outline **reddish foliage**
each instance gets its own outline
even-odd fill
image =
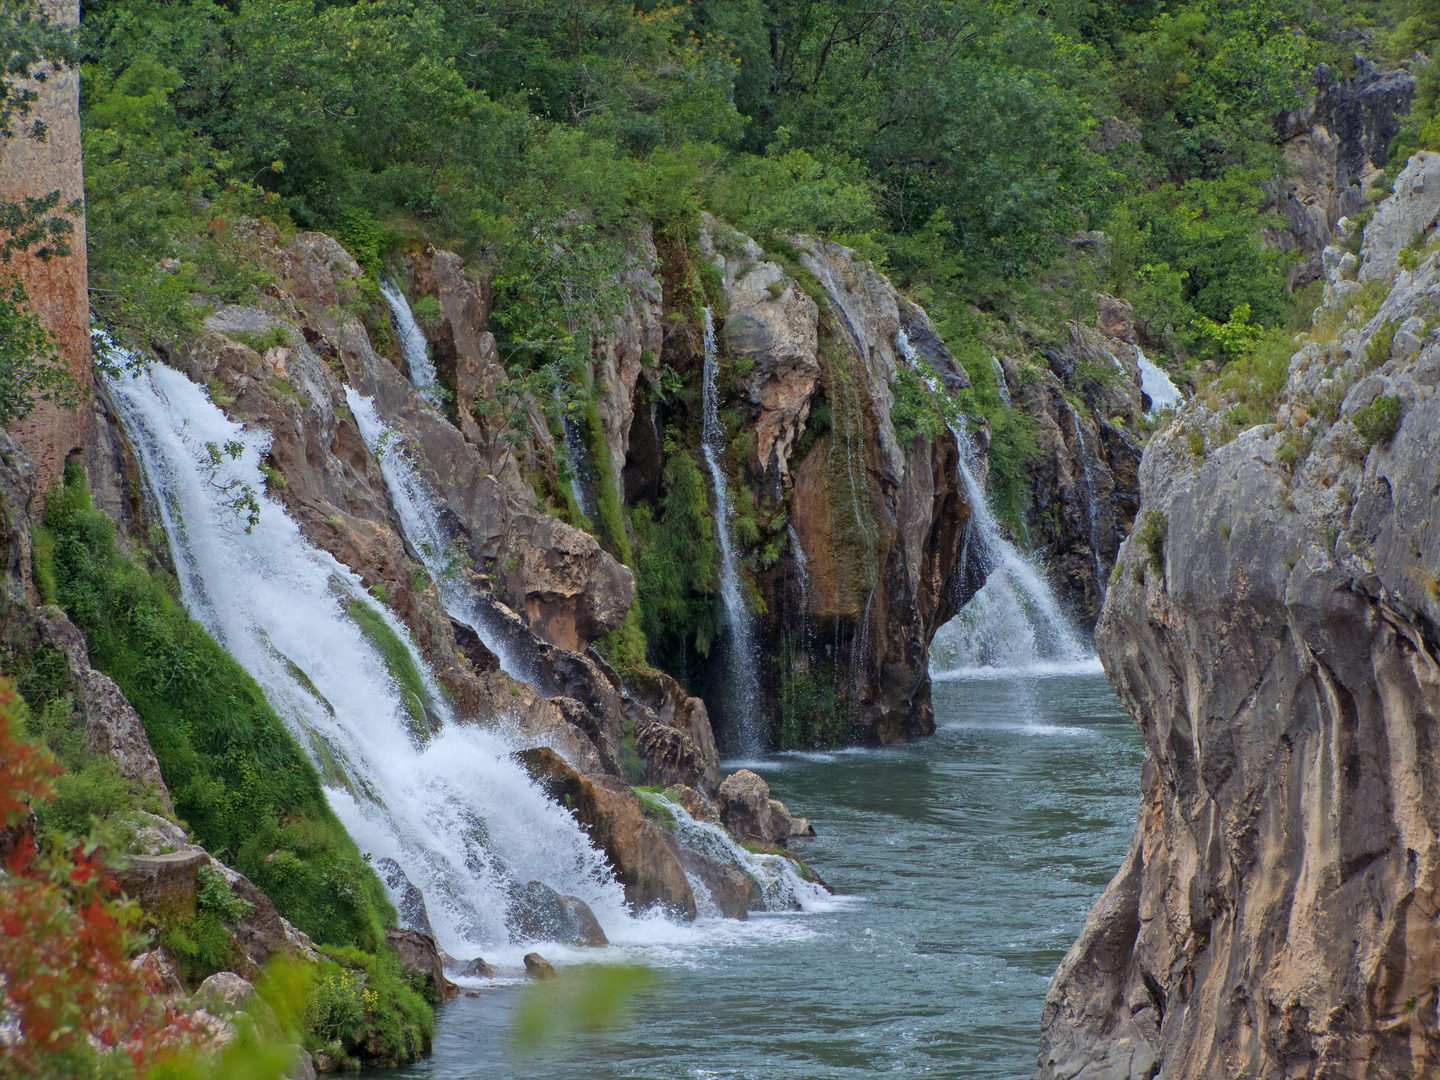
[[[141,916],[136,905],[122,899],[95,836],[36,849],[34,837],[26,833],[16,845],[0,878],[0,972],[3,976],[3,1015],[0,1020],[4,1076],[145,1075],[155,1064],[174,1056],[190,1037],[191,1025],[168,1008],[128,959],[143,943],[135,928]],[[14,693],[0,676],[0,805],[4,825],[13,827],[29,819],[31,800],[53,798],[52,779],[60,770],[46,749],[18,739]]]

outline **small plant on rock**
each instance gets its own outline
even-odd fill
[[[1366,443],[1367,448],[1388,441],[1399,430],[1403,409],[1403,402],[1399,397],[1391,395],[1380,395],[1371,404],[1356,411],[1352,418],[1355,427]]]

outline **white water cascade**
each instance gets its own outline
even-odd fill
[[[364,441],[379,462],[393,506],[400,520],[403,534],[419,554],[423,564],[435,581],[447,614],[474,630],[490,652],[496,656],[506,674],[521,681],[534,681],[534,675],[493,628],[491,611],[460,581],[459,567],[464,558],[442,513],[443,502],[419,474],[400,439],[379,419],[372,399],[361,396],[352,388],[346,387],[346,399]]]
[[[755,753],[761,749],[760,733],[756,729],[760,704],[760,694],[751,617],[745,601],[734,550],[732,527],[734,511],[719,458],[724,449],[724,429],[719,419],[715,383],[718,368],[712,310],[707,307],[704,312],[703,415],[703,454],[711,477],[715,499],[718,539],[721,553],[720,594],[731,634],[729,649],[730,674],[729,711],[737,724],[743,753]]]
[[[442,405],[436,371],[428,351],[428,343],[415,321],[413,314],[403,293],[390,281],[381,279],[380,290],[391,311],[396,330],[399,336],[403,357],[409,370],[412,383],[419,394],[428,402],[438,408]]]
[[[326,779],[328,800],[362,850],[378,860],[392,857],[424,895],[440,946],[460,958],[478,954],[514,965],[526,947],[510,942],[506,918],[513,886],[536,880],[586,901],[613,940],[635,940],[646,921],[633,919],[605,861],[567,811],[549,799],[508,755],[513,748],[495,733],[452,722],[442,709],[438,731],[416,731],[384,660],[348,614],[355,604],[370,604],[405,642],[409,634],[382,606],[373,604],[355,574],[305,540],[280,503],[266,495],[259,465],[269,437],[234,424],[184,374],[152,362],[135,376],[117,376],[109,385],[159,507],[187,608],[254,678]],[[232,479],[252,486],[260,503],[260,519],[249,534],[225,499],[225,487]],[[214,466],[206,448],[234,441],[245,446],[239,459]]]
[[[939,679],[1098,670],[1098,662],[1081,641],[1037,567],[1005,539],[973,473],[974,450],[967,436],[955,431],[960,471],[973,510],[967,545],[979,545],[979,556],[987,574],[986,583],[952,621],[937,631],[931,649],[932,677]]]
[[[1178,406],[1182,400],[1182,394],[1170,379],[1167,373],[1148,359],[1137,345],[1136,352],[1141,375],[1141,389],[1151,400],[1150,414],[1165,408]]]

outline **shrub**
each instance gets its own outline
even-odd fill
[[[371,1065],[398,1065],[413,1061],[429,1051],[434,1035],[434,1014],[422,991],[403,976],[395,950],[386,944],[373,954],[351,947],[328,947],[305,1011],[306,1042],[313,1047],[339,1042],[346,1053],[362,1054]]]
[[[1168,529],[1168,522],[1164,513],[1158,509],[1147,512],[1144,524],[1136,538],[1148,554],[1148,566],[1159,574],[1164,570],[1164,550]]]
[[[79,467],[68,467],[64,486],[50,493],[45,516],[44,574],[53,575],[55,598],[86,635],[92,663],[115,680],[141,718],[179,815],[208,850],[246,875],[272,899],[281,914],[318,941],[376,947],[395,914],[379,882],[327,804],[318,775],[248,673],[186,613],[160,578],[115,552],[110,519],[92,507]]]
[[[1365,355],[1366,357],[1365,370],[1372,370],[1383,365],[1390,357],[1394,337],[1399,325],[1397,320],[1389,319],[1382,323],[1367,342]]]
[[[1403,402],[1398,396],[1380,395],[1371,404],[1357,410],[1352,417],[1353,424],[1365,442],[1366,448],[1388,441],[1399,430],[1403,409]]]

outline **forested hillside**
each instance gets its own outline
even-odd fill
[[[1346,74],[1378,7],[1335,3],[1062,4],[727,2],[658,5],[543,3],[99,3],[87,8],[82,33],[87,182],[96,309],[136,341],[192,320],[193,276],[232,299],[250,288],[230,225],[250,213],[333,231],[375,269],[420,240],[457,250],[494,273],[494,322],[505,366],[536,388],[564,385],[587,344],[582,315],[606,313],[605,280],[628,222],[654,221],[660,236],[692,234],[701,207],[760,240],[803,231],[856,248],[928,307],[955,354],[989,386],[988,352],[1044,345],[1102,289],[1133,302],[1146,341],[1174,366],[1223,353],[1211,329],[1248,304],[1249,321],[1273,328],[1307,314],[1316,297],[1289,297],[1284,254],[1260,241],[1277,222],[1263,190],[1285,171],[1273,118],[1305,100],[1316,64]],[[1015,501],[1029,443],[1025,423],[983,391],[967,407],[988,413],[995,433],[992,480]],[[1111,240],[1101,256],[1075,259],[1066,243],[1079,230],[1103,230]],[[1386,43],[1403,52],[1428,33],[1424,13],[1410,16]],[[1430,101],[1423,92],[1414,132],[1399,141],[1419,146]]]

